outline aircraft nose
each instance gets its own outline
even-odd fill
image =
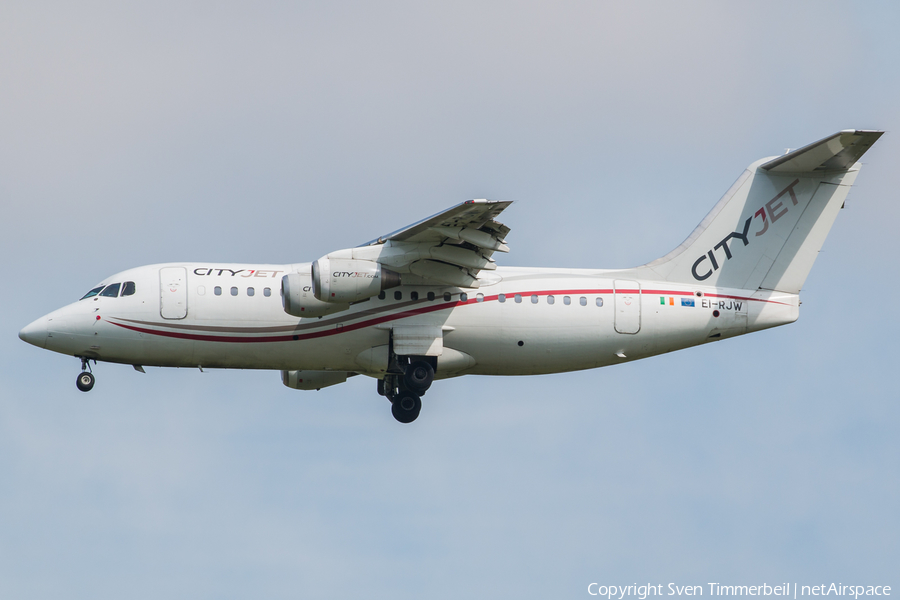
[[[48,336],[47,321],[46,316],[36,320],[25,327],[19,333],[19,337],[24,341],[40,348],[45,348]]]

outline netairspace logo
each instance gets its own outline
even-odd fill
[[[702,585],[679,585],[669,582],[664,591],[664,584],[649,584],[641,585],[635,584],[626,586],[604,585],[595,582],[588,585],[588,594],[592,596],[602,596],[610,600],[623,600],[627,597],[633,597],[639,600],[645,600],[650,596],[773,596],[797,598],[803,596],[839,596],[852,597],[856,600],[862,596],[891,596],[891,587],[880,585],[845,585],[838,583],[811,585],[800,585],[796,583],[781,583],[774,585],[767,584],[746,586],[736,585],[726,585],[716,582],[706,584],[706,588]]]

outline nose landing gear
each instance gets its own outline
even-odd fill
[[[82,364],[82,373],[79,374],[76,380],[76,385],[79,390],[83,392],[87,392],[91,390],[95,383],[95,378],[91,372],[89,359],[80,356]]]

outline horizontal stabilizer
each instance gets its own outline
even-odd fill
[[[876,142],[883,133],[882,131],[853,130],[845,130],[779,157],[760,166],[761,169],[772,172],[809,173],[815,172],[848,170]]]

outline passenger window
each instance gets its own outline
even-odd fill
[[[467,302],[468,298],[467,293],[463,292],[464,293],[460,293],[459,299],[463,302]]]
[[[247,290],[247,295],[251,297],[255,295],[255,289],[252,287],[248,287]]]
[[[579,301],[581,306],[587,306],[587,298],[583,296],[581,296]]]
[[[501,303],[505,303],[506,299],[506,295],[501,293],[501,294],[498,295],[498,301]]]
[[[521,294],[515,294],[514,299],[516,303],[520,303],[522,302],[522,298]]]
[[[197,293],[200,297],[205,295],[205,286],[201,285],[200,284],[197,288]],[[125,295],[123,291],[123,296]]]
[[[564,296],[563,301],[565,306],[566,305],[570,305],[571,303],[571,298],[568,296]]]
[[[116,283],[108,286],[98,295],[108,297],[116,297],[118,296],[121,284],[120,283]]]
[[[533,294],[532,296],[531,294],[531,301],[533,304],[537,304],[538,302],[538,296],[537,294]]]
[[[265,289],[264,287],[263,293],[265,297],[270,297],[271,295],[271,289],[267,287]]]
[[[484,294],[482,293],[477,293],[476,296],[476,302],[480,302],[479,303],[484,301]]]
[[[598,307],[602,307],[603,305],[603,300],[601,297],[597,297],[596,300],[596,304]]]
[[[222,288],[219,286],[215,286],[214,290],[214,294],[218,296],[220,296],[222,293]]]
[[[232,296],[237,296],[238,294],[238,288],[236,287],[231,287],[231,288],[230,292]]]
[[[548,295],[547,299],[547,303],[551,305],[555,303],[555,299],[553,295]]]
[[[433,301],[435,300],[435,296],[434,292],[431,292],[431,291],[427,293],[427,298],[429,301]]]
[[[394,295],[395,300],[401,300],[402,298],[402,292],[400,291],[396,291],[395,290]]]
[[[417,291],[414,291],[410,293],[411,300],[418,300],[418,298],[419,296]]]
[[[386,293],[383,291],[382,291],[377,295],[378,299],[383,300],[386,298]]]
[[[81,298],[82,299],[93,297],[100,293],[104,286],[100,286],[92,289]]]
[[[121,296],[127,296],[134,295],[136,290],[135,283],[130,281],[124,283],[122,291]]]
[[[451,295],[449,292],[445,292],[443,295],[443,297],[444,301],[448,302],[451,301]]]

